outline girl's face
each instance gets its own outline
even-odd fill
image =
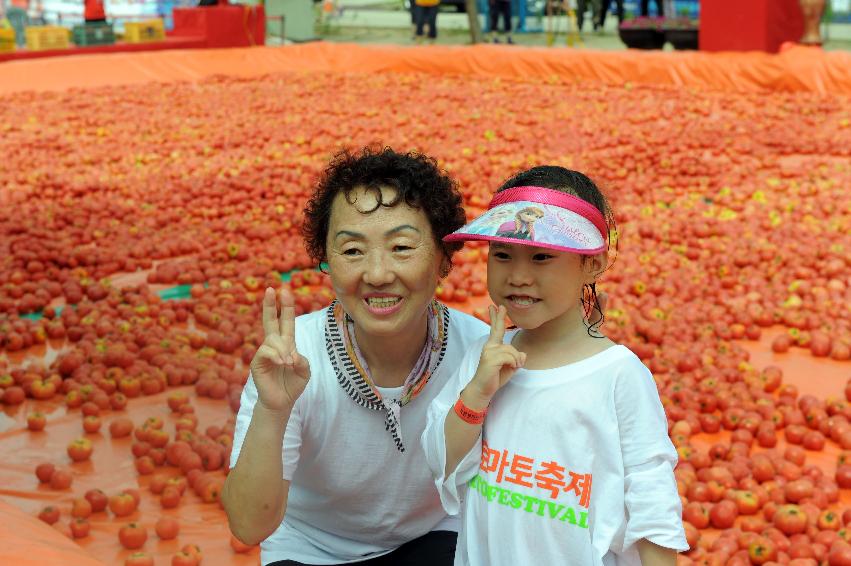
[[[495,304],[506,306],[510,318],[518,327],[527,330],[574,322],[578,310],[582,308],[581,301],[583,285],[594,282],[602,256],[595,256],[583,262],[581,255],[532,246],[498,243],[491,243],[489,252],[487,281],[489,293]]]
[[[392,208],[381,206],[374,210],[377,202],[375,192],[359,187],[350,193],[351,205],[341,192],[333,201],[327,240],[327,254],[330,276],[334,290],[344,309],[355,322],[358,331],[370,336],[398,336],[415,331],[424,320],[427,304],[433,299],[442,269],[446,262],[444,254],[436,242],[427,217],[423,211],[409,207],[403,201]],[[391,202],[396,197],[394,188],[381,188],[382,202]]]

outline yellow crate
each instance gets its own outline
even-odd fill
[[[165,37],[164,23],[162,19],[154,19],[150,20],[135,22],[127,22],[124,26],[124,40],[129,43],[138,43],[156,41],[163,41]]]
[[[25,34],[27,49],[34,51],[57,49],[67,49],[70,44],[70,30],[60,26],[32,26],[25,29]]]
[[[16,37],[14,29],[10,28],[0,28],[0,52],[9,52],[14,51],[16,47],[15,40]]]

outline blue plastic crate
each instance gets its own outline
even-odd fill
[[[666,14],[666,16],[673,17],[677,16],[686,17],[693,19],[699,19],[700,7],[700,0],[675,0],[673,3],[675,14]],[[624,13],[631,14],[635,17],[640,15],[640,0],[624,0]],[[659,15],[658,14],[656,1],[649,2],[649,11],[651,16]],[[610,11],[614,14],[615,6],[615,2],[610,3]]]

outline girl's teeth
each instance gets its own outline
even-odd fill
[[[535,299],[529,298],[525,298],[513,297],[512,300],[516,303],[523,305],[527,305],[535,303]]]

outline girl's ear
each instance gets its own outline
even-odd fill
[[[606,268],[607,266],[607,253],[601,253],[593,256],[584,256],[584,269],[589,283],[593,283]]]
[[[444,255],[441,260],[439,275],[440,280],[447,277],[451,269],[451,264],[449,259]]]

